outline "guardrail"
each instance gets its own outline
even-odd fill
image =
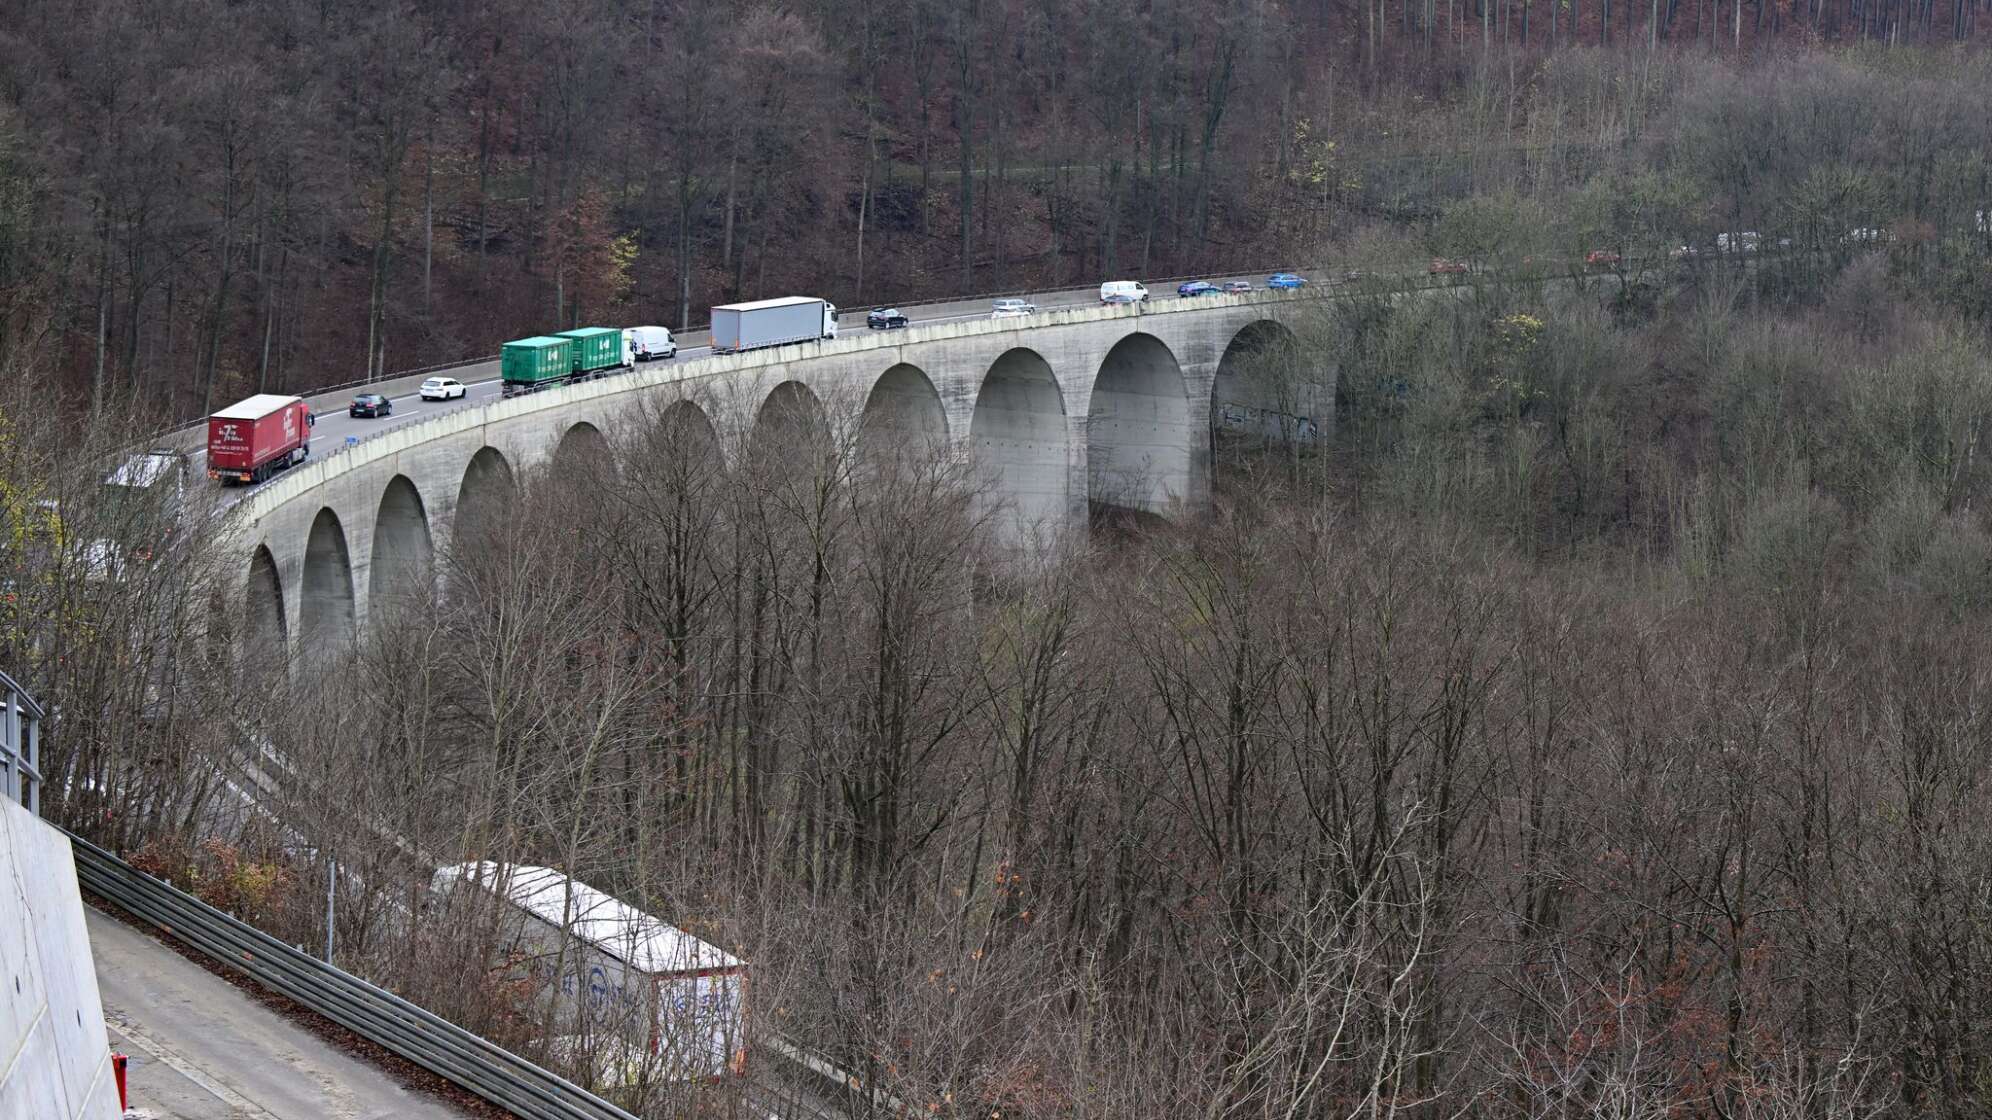
[[[0,796],[20,803],[33,815],[39,816],[42,779],[39,769],[40,726],[46,714],[42,706],[8,674],[0,671]]]
[[[300,951],[123,862],[113,854],[70,833],[79,882],[84,890],[116,905],[218,961],[378,1045],[527,1120],[639,1120],[634,1115],[393,994]]]

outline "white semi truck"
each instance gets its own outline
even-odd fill
[[[544,1002],[553,1009],[555,1033],[570,1040],[614,1034],[656,1063],[656,1073],[673,1080],[712,1079],[745,1072],[748,967],[746,961],[563,873],[546,867],[477,862],[443,866],[435,874],[433,888],[440,898],[468,890],[498,901],[503,954],[516,956],[541,987]]]
[[[824,300],[812,297],[786,297],[738,304],[717,306],[711,309],[712,352],[730,353],[806,341],[833,339],[837,336],[837,307]]]

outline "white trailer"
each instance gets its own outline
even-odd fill
[[[465,888],[494,895],[503,902],[501,951],[521,958],[558,1011],[561,1032],[579,1035],[614,1034],[654,1055],[664,1075],[676,1079],[716,1079],[745,1072],[748,967],[745,961],[561,872],[545,867],[478,862],[444,866],[436,872],[433,886],[440,897]]]
[[[812,297],[786,297],[738,304],[717,306],[711,309],[712,352],[730,353],[797,342],[836,338],[838,309],[826,301]]]

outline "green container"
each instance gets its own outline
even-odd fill
[[[573,341],[557,337],[532,337],[505,343],[501,349],[501,379],[508,384],[534,385],[567,377],[573,372]]]
[[[573,373],[585,373],[620,366],[623,362],[623,332],[617,328],[587,327],[557,333],[554,337],[573,341]]]

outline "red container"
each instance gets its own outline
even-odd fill
[[[207,453],[207,477],[227,482],[258,483],[269,475],[307,457],[312,420],[306,402],[300,397],[262,394],[247,399],[218,412],[209,418]]]

